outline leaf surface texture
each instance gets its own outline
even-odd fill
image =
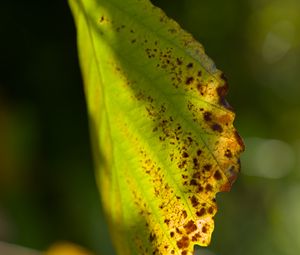
[[[194,38],[147,0],[69,0],[77,28],[79,55],[85,88],[97,171],[97,178],[112,235],[118,254],[170,254],[191,255],[195,244],[205,246],[209,244],[214,226],[213,218],[217,210],[215,198],[217,192],[229,190],[239,171],[239,155],[243,148],[243,143],[233,126],[234,114],[224,98],[227,92],[227,83],[223,75],[205,53],[203,47]]]

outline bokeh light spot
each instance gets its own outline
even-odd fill
[[[290,49],[292,46],[294,40],[295,34],[295,28],[293,23],[287,20],[284,20],[279,22],[272,26],[271,30],[268,32],[263,43],[262,50],[262,55],[264,60],[268,63],[273,63],[278,61],[284,57]]]
[[[244,156],[242,156],[243,166],[243,172],[248,175],[276,179],[281,178],[289,174],[295,165],[295,153],[291,146],[283,141],[271,139],[251,138],[246,139],[246,144],[247,150]]]

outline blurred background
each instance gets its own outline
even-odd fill
[[[0,2],[0,143],[0,242],[10,243],[36,250],[44,250],[58,241],[69,241],[85,247],[96,254],[114,255],[109,239],[94,178],[85,101],[77,58],[75,27],[66,1],[26,1],[17,0]],[[208,249],[198,249],[200,255],[298,255],[300,250],[300,0],[152,0],[204,45],[207,53],[227,76],[230,86],[228,100],[237,113],[235,124],[246,144],[246,151],[242,157],[242,173],[230,193],[219,194],[217,198],[219,211],[216,217],[216,225],[211,244]]]

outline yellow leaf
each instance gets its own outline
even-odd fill
[[[99,186],[114,242],[119,255],[146,254],[174,254],[187,255],[193,253],[193,245],[198,244],[204,246],[209,244],[214,226],[213,218],[217,210],[215,198],[217,192],[229,190],[239,171],[239,156],[243,148],[243,143],[233,126],[234,114],[224,98],[227,92],[227,83],[223,75],[206,55],[202,46],[189,34],[180,28],[178,24],[169,18],[159,9],[146,0],[69,0],[77,27],[80,63],[83,75],[92,135]]]

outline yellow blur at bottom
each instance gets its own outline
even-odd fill
[[[59,243],[50,247],[49,250],[43,255],[94,255],[85,249],[77,245],[69,243]]]

